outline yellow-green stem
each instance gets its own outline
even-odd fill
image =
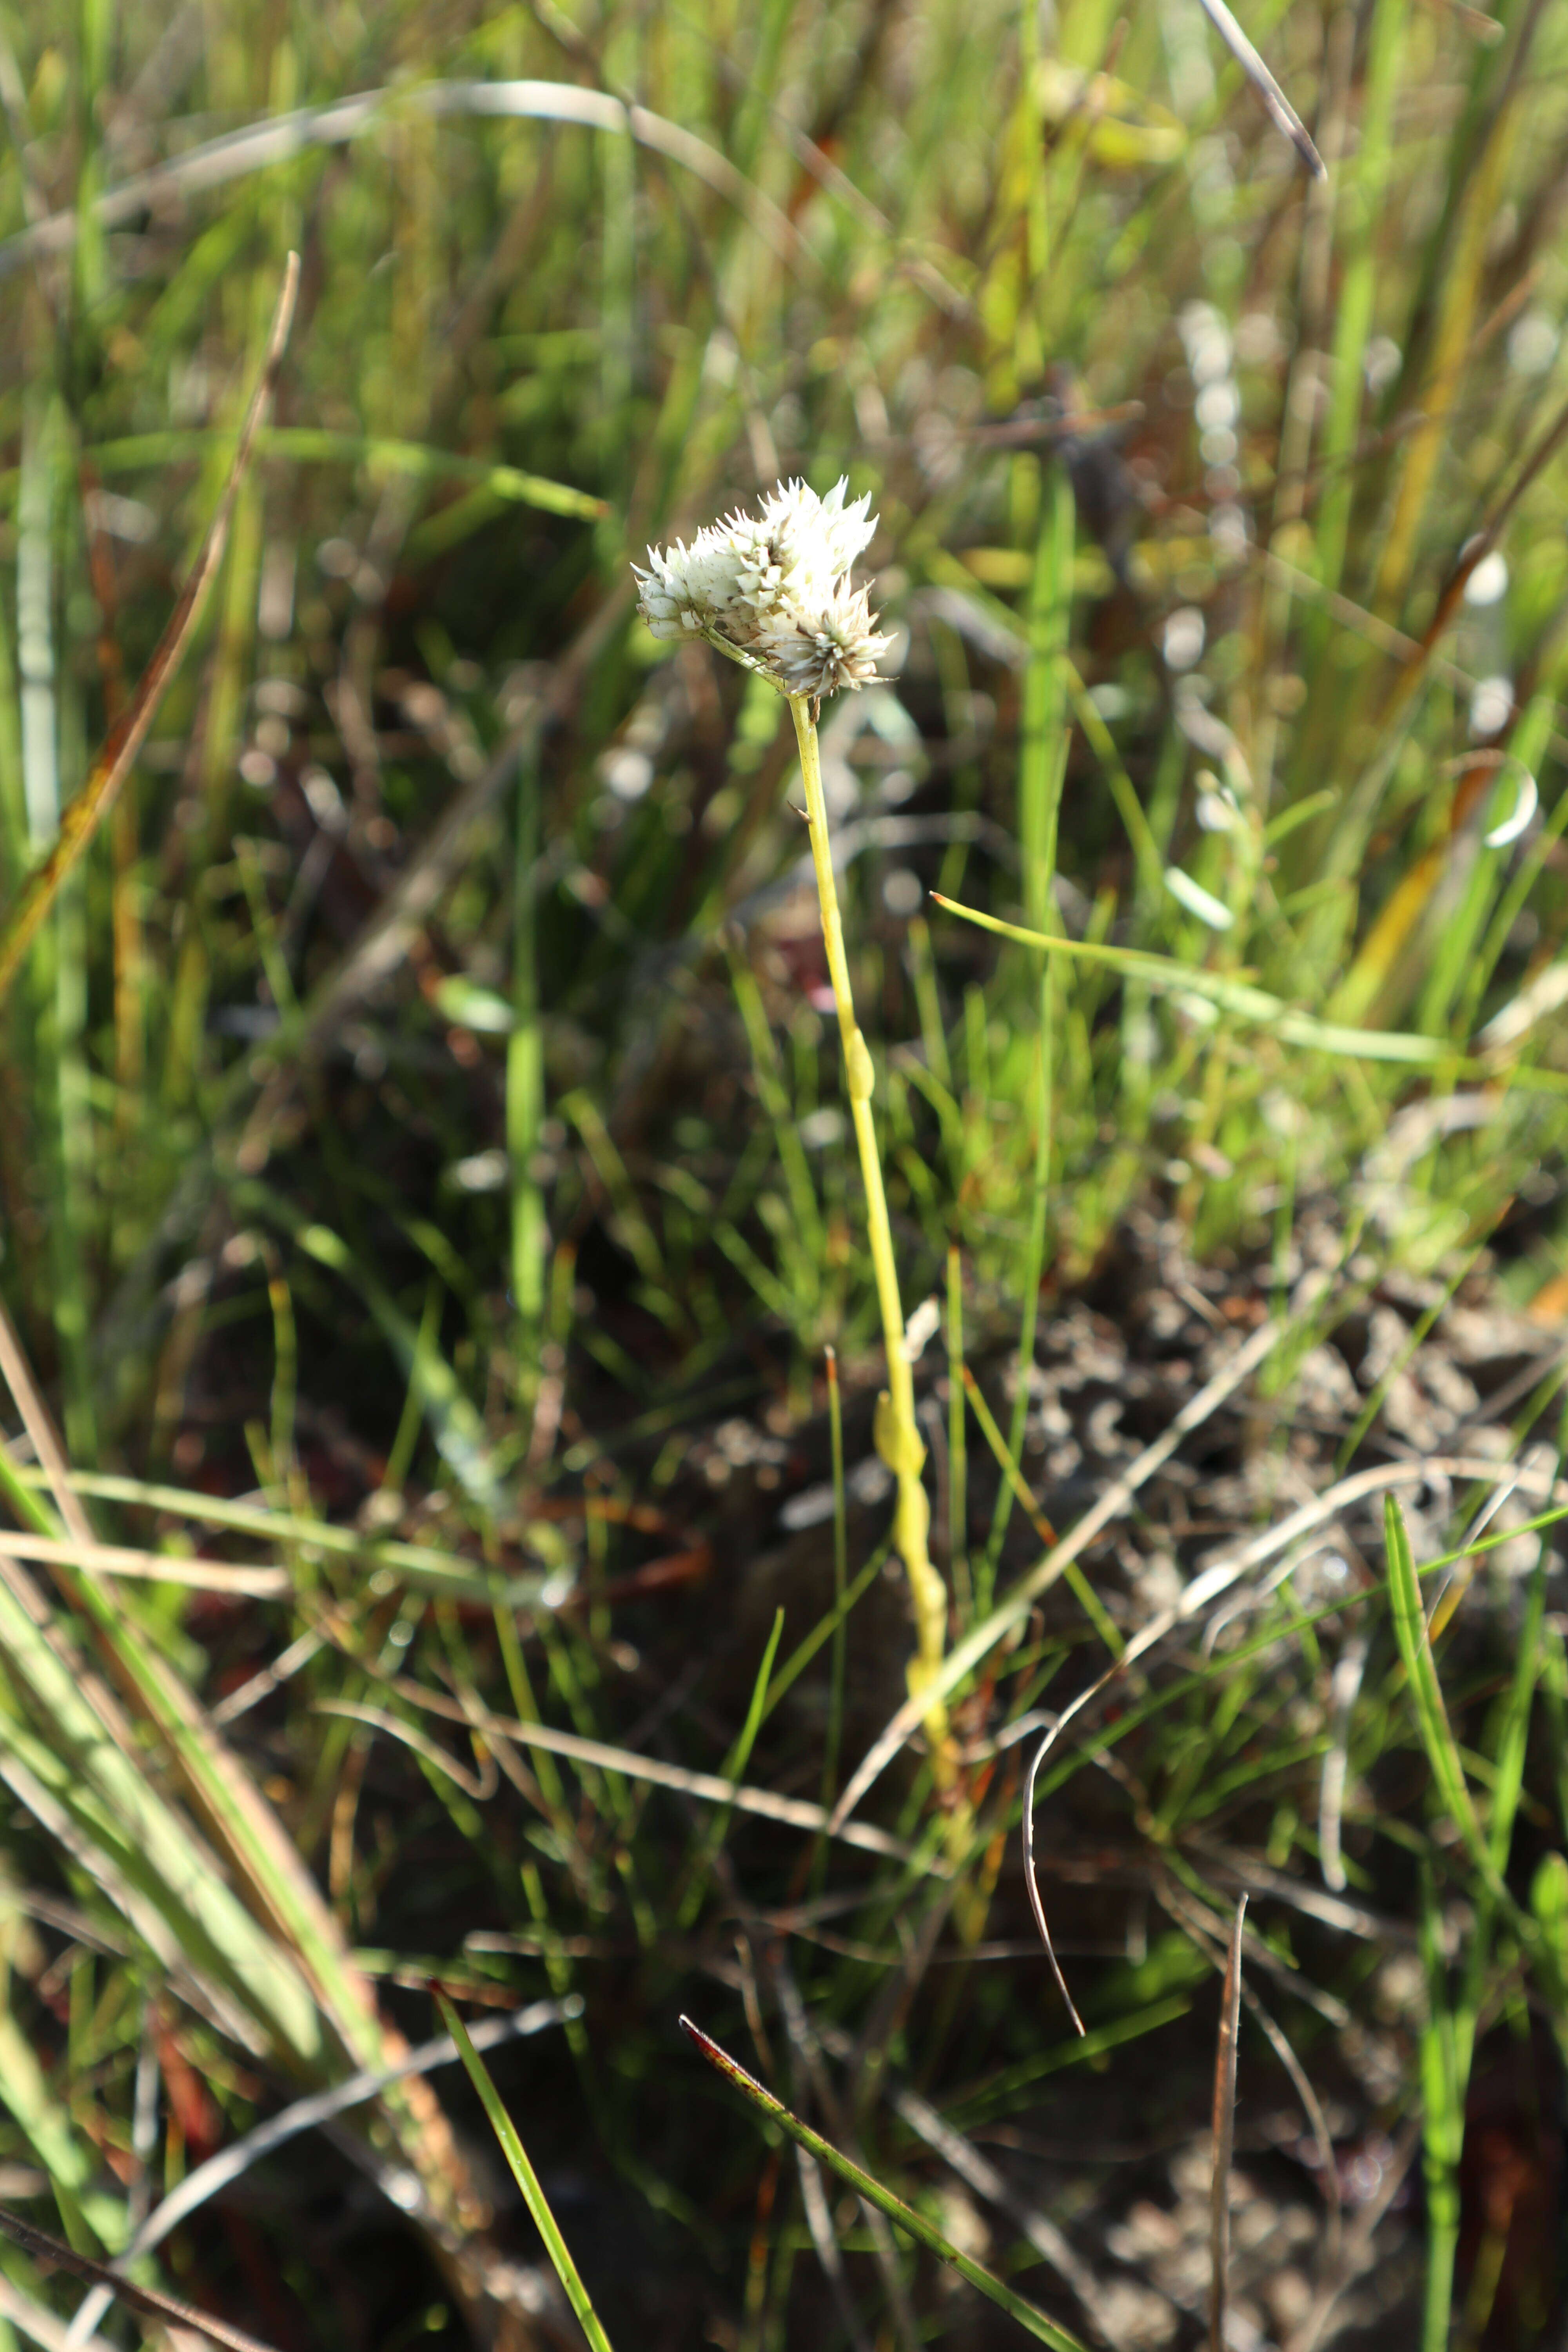
[[[878,1451],[896,1477],[898,1496],[893,1538],[910,1581],[916,1632],[916,1654],[908,1671],[911,1696],[917,1696],[940,1669],[945,1643],[948,1593],[928,1551],[929,1505],[921,1477],[926,1454],[915,1419],[912,1373],[906,1350],[893,1245],[872,1108],[874,1072],[868,1049],[856,1022],[834,871],[815,720],[808,697],[790,696],[789,701],[799,746],[827,964],[843,1043],[847,1093],[866,1194],[868,1230],[886,1348],[889,1386],[879,1404],[876,1434]],[[940,1774],[948,1778],[946,1707],[934,1703],[926,1726]]]

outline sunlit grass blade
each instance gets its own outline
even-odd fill
[[[611,2352],[610,2343],[559,2228],[516,2128],[508,2115],[489,2072],[451,2001],[437,1988],[435,1999],[447,2031],[451,2035],[568,2299],[592,2352]]]
[[[463,1555],[430,1546],[363,1537],[354,1528],[328,1520],[114,1474],[68,1472],[70,1489],[84,1496],[174,1516],[190,1523],[232,1530],[278,1547],[383,1568],[402,1582],[463,1600],[484,1601],[499,1596],[513,1607],[538,1607],[546,1579],[544,1572],[500,1578],[464,1560]],[[0,1451],[0,1491],[40,1537],[54,1534],[58,1522],[46,1511],[37,1517],[42,1474],[30,1465],[19,1469]]]
[[[793,2114],[687,2017],[681,2017],[680,2027],[708,2062],[763,2115],[912,2238],[1016,2320],[1034,2338],[1053,2347],[1055,2352],[1085,2352],[1079,2339],[1050,2319],[950,2242],[925,2219]]]
[[[1542,1934],[1536,1964],[1547,1995],[1548,2013],[1559,2048],[1568,2062],[1568,1862],[1561,1853],[1552,1852],[1544,1855],[1538,1865],[1531,1884],[1531,1903],[1532,1916]]]
[[[1469,2050],[1459,2048],[1461,2020],[1452,1997],[1443,1951],[1443,1926],[1430,1870],[1423,1873],[1421,1947],[1426,1979],[1427,2013],[1420,2039],[1420,2071],[1426,2203],[1426,2254],[1422,2352],[1447,2352],[1460,2214],[1458,2169],[1463,2146]]]
[[[1166,994],[1184,994],[1206,1000],[1219,1011],[1274,1032],[1283,1043],[1326,1054],[1398,1063],[1428,1064],[1452,1060],[1452,1047],[1443,1041],[1409,1034],[1367,1030],[1321,1020],[1243,980],[1141,950],[1117,948],[1111,944],[1044,935],[932,894],[933,901],[980,928],[1052,955],[1104,964]]]

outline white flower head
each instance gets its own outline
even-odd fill
[[[846,506],[847,479],[842,478],[824,499],[800,480],[780,484],[763,500],[760,517],[737,512],[698,532],[691,544],[649,551],[647,570],[635,566],[641,612],[655,637],[704,636],[767,676],[786,694],[820,698],[872,680],[889,639],[878,631],[866,589],[853,590],[847,575],[875,533],[868,496]]]

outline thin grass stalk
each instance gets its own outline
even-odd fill
[[[963,1371],[963,1386],[1005,1483],[1024,1509],[1039,1538],[1048,1549],[1058,1542],[1058,1534],[1039,1508],[1019,1468],[1016,1454],[1008,1446],[973,1371],[966,1365]],[[1067,1582],[1112,1658],[1121,1658],[1125,1646],[1113,1622],[1076,1561],[1069,1561],[1064,1571]]]
[[[1241,978],[1142,950],[1119,948],[1111,943],[1036,932],[932,893],[933,902],[977,927],[1037,949],[1050,956],[1104,965],[1156,992],[1201,996],[1220,1012],[1270,1030],[1282,1043],[1337,1056],[1420,1066],[1456,1066],[1467,1076],[1487,1075],[1483,1064],[1456,1064],[1447,1041],[1406,1033],[1373,1030],[1315,1018]]]
[[[846,1080],[866,1197],[868,1234],[886,1351],[889,1386],[878,1402],[876,1448],[898,1482],[893,1541],[909,1580],[916,1630],[916,1654],[907,1671],[911,1698],[924,1691],[941,1670],[946,1638],[947,1591],[928,1553],[929,1506],[921,1477],[926,1450],[916,1423],[911,1367],[905,1348],[903,1317],[872,1104],[875,1068],[857,1022],[838,902],[815,716],[807,696],[787,697],[799,748],[826,958],[844,1050]],[[949,1748],[946,1706],[937,1699],[925,1713],[925,1727],[940,1781],[951,1786],[956,1770]]]
[[[776,1612],[754,1684],[745,1719],[722,1764],[721,1777],[728,1782],[739,1782],[747,1767],[755,1739],[766,1715],[769,1687],[784,1626],[784,1612],[781,1606]],[[716,1862],[727,1836],[732,1809],[726,1803],[721,1809],[700,1843],[692,1863],[689,1885],[676,1914],[680,1928],[689,1930],[700,1910]]]

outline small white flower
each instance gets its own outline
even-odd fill
[[[874,679],[877,661],[891,641],[878,631],[866,590],[851,588],[847,574],[877,529],[868,496],[846,506],[844,478],[822,499],[802,481],[781,483],[763,499],[760,517],[737,512],[667,550],[649,550],[647,571],[636,566],[640,610],[657,637],[705,636],[762,671],[786,693],[816,698]]]

